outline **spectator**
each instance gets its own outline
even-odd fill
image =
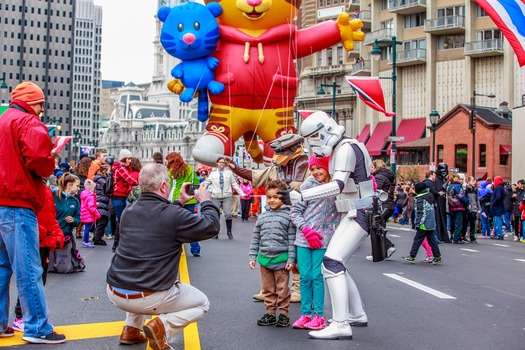
[[[525,180],[521,179],[517,181],[516,190],[514,194],[512,199],[514,204],[513,210],[514,222],[514,241],[518,241],[525,238],[523,234],[524,230],[523,225],[521,225],[521,211],[519,208],[520,204],[525,198]],[[522,227],[520,231],[520,226]]]
[[[492,195],[492,191],[489,187],[489,183],[486,181],[481,181],[479,185],[478,194],[478,198],[480,202],[480,211],[482,231],[482,238],[489,238],[491,234],[489,217],[490,215],[490,204]]]
[[[504,200],[503,198],[505,212],[504,210],[503,220],[505,228],[505,238],[509,234],[513,234],[513,229],[511,224],[511,220],[513,216],[513,188],[508,182],[504,182]]]
[[[469,226],[469,233],[470,243],[477,243],[475,235],[477,228],[477,221],[480,210],[480,205],[478,197],[478,190],[476,186],[477,182],[473,176],[470,176],[469,175],[465,192],[469,200],[469,204],[467,213],[467,217]]]
[[[247,223],[248,221],[250,206],[253,200],[252,193],[253,195],[253,189],[251,184],[249,180],[245,179],[242,179],[242,181],[240,185],[241,188],[245,194],[245,196],[241,198],[241,215],[242,221]]]
[[[92,161],[89,168],[87,178],[91,180],[94,180],[94,178],[101,166],[102,165],[106,163],[106,161],[108,154],[106,150],[104,149],[100,149],[96,151],[95,156],[95,160]]]
[[[138,181],[130,174],[131,169],[130,165],[133,155],[128,149],[122,149],[119,154],[119,161],[114,160],[113,167],[114,191],[111,199],[116,215],[117,224],[114,233],[114,240],[112,249],[113,253],[119,245],[119,224],[120,218],[126,206],[126,201],[133,187],[134,186],[138,185]]]
[[[89,168],[90,168],[92,161],[90,158],[85,155],[83,155],[80,160],[76,167],[76,175],[80,182],[80,186],[78,192],[77,198],[80,200],[79,194],[85,189],[84,186],[85,181],[88,177]],[[83,229],[84,225],[81,221],[76,228],[76,238],[83,238]]]
[[[163,156],[161,152],[155,152],[153,155],[153,162],[159,164],[163,164]]]
[[[25,306],[24,333],[22,339],[30,343],[50,344],[63,343],[66,339],[64,335],[55,333],[48,319],[49,313],[42,278],[43,271],[39,251],[39,233],[36,213],[40,212],[45,202],[45,187],[42,178],[51,175],[56,164],[51,153],[52,146],[46,126],[38,119],[44,110],[45,103],[43,90],[32,82],[22,82],[12,92],[12,100],[0,119],[0,132],[2,139],[0,154],[3,170],[0,174],[0,219],[5,227],[11,227],[11,235],[0,234],[0,264],[2,272],[0,276],[0,299],[3,303],[1,310],[0,327],[0,337],[10,337],[14,335],[13,329],[8,326],[9,302],[9,288],[12,274],[15,275],[18,293],[21,304]]]
[[[211,183],[212,197],[214,204],[221,208],[225,219],[227,230],[227,235],[229,239],[233,239],[232,230],[232,218],[231,214],[232,210],[232,194],[233,196],[232,187],[242,196],[246,195],[239,186],[233,174],[229,169],[225,169],[226,163],[224,157],[219,157],[217,160],[217,169],[210,174],[208,179]]]
[[[168,174],[170,177],[170,184],[171,190],[169,200],[173,202],[179,199],[183,183],[189,183],[197,186],[200,182],[196,174],[191,166],[186,164],[180,154],[176,152],[173,152],[167,155],[166,159],[168,162]],[[190,242],[190,251],[193,256],[200,257],[201,249],[199,242]],[[197,203],[196,198],[192,198],[186,202],[183,207],[193,214]]]
[[[451,232],[453,236],[453,244],[463,244],[464,242],[461,238],[461,233],[463,222],[463,217],[468,206],[468,197],[466,196],[461,184],[459,175],[457,173],[453,173],[451,177],[451,181],[447,189],[447,197],[449,209],[451,216]]]
[[[494,188],[490,203],[490,214],[493,218],[494,230],[494,237],[490,237],[493,239],[504,240],[502,229],[503,230],[502,224],[504,212],[505,212],[504,201],[505,191],[502,176],[494,176]]]
[[[91,179],[86,179],[84,186],[85,190],[80,194],[81,204],[81,220],[85,227],[83,237],[82,248],[94,248],[94,245],[89,236],[91,228],[93,225],[101,216],[97,209],[95,189],[96,185]]]
[[[404,190],[403,186],[399,185],[397,189],[397,193],[395,199],[395,203],[397,207],[398,216],[399,214],[403,215],[405,204],[406,206],[406,201],[407,195]],[[398,218],[395,218],[394,222],[396,223],[398,222]]]
[[[218,208],[210,201],[211,195],[203,185],[195,192],[195,196],[202,206],[202,216],[196,216],[181,208],[190,198],[182,187],[178,202],[174,204],[169,202],[170,182],[166,166],[159,164],[148,164],[141,170],[139,178],[141,194],[137,202],[125,210],[121,217],[120,228],[124,237],[112,260],[106,277],[108,298],[117,307],[126,312],[126,322],[119,339],[120,344],[134,344],[148,341],[151,348],[157,350],[171,348],[166,344],[189,324],[203,318],[209,308],[209,301],[203,293],[194,287],[178,281],[179,265],[183,243],[207,239],[217,235],[220,228]],[[153,313],[160,315],[144,325],[145,317]],[[143,329],[147,337],[141,333]]]
[[[110,198],[110,193],[106,193],[106,182],[108,178],[112,177],[111,169],[110,165],[106,163],[102,165],[95,176],[94,180],[96,184],[96,189],[97,209],[102,216],[96,221],[95,235],[94,233],[93,244],[95,245],[106,246],[107,244],[105,240],[103,240],[104,235],[108,222],[110,214],[109,212]]]

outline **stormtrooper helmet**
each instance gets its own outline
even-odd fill
[[[302,123],[300,129],[300,133],[307,141],[315,155],[319,157],[328,156],[332,153],[333,148],[341,139],[345,131],[344,127],[336,123],[337,122],[322,111],[317,111],[306,118]]]

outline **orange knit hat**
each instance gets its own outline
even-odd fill
[[[29,105],[35,105],[40,104],[44,102],[44,94],[41,88],[37,85],[33,83],[29,82],[23,82],[16,87],[12,92],[12,98],[20,100],[25,102]]]

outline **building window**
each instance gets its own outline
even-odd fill
[[[476,4],[476,17],[486,17],[487,15],[485,11],[486,10],[483,10],[480,6]]]
[[[479,167],[486,167],[486,145],[484,144],[480,144],[478,153],[479,155]]]
[[[439,36],[438,39],[438,50],[443,50],[452,49],[463,48],[465,43],[465,38],[464,34],[459,34],[457,35],[447,35]]]
[[[420,13],[413,14],[409,15],[406,15],[405,18],[404,28],[407,29],[419,27],[424,26],[424,23],[426,19],[426,15],[425,11]]]
[[[466,144],[457,144],[455,147],[455,167],[458,168],[460,172],[466,172],[467,170],[467,165],[468,149]]]
[[[437,162],[439,163],[443,162],[444,158],[444,146],[442,145],[437,145]]]
[[[508,166],[509,156],[508,154],[500,154],[500,165],[503,166]]]

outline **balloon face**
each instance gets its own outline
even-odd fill
[[[279,24],[291,23],[296,16],[300,5],[300,1],[270,0],[220,0],[219,3],[223,8],[224,11],[218,19],[219,23],[249,31],[252,30],[256,31],[270,28]],[[209,0],[205,3],[212,3]]]
[[[159,19],[164,22],[160,37],[160,41],[164,48],[169,54],[182,60],[193,59],[210,55],[215,50],[219,37],[219,27],[214,14],[222,12],[219,4],[213,3],[208,7],[195,3],[187,3],[173,8],[165,7],[160,8],[158,12]]]

